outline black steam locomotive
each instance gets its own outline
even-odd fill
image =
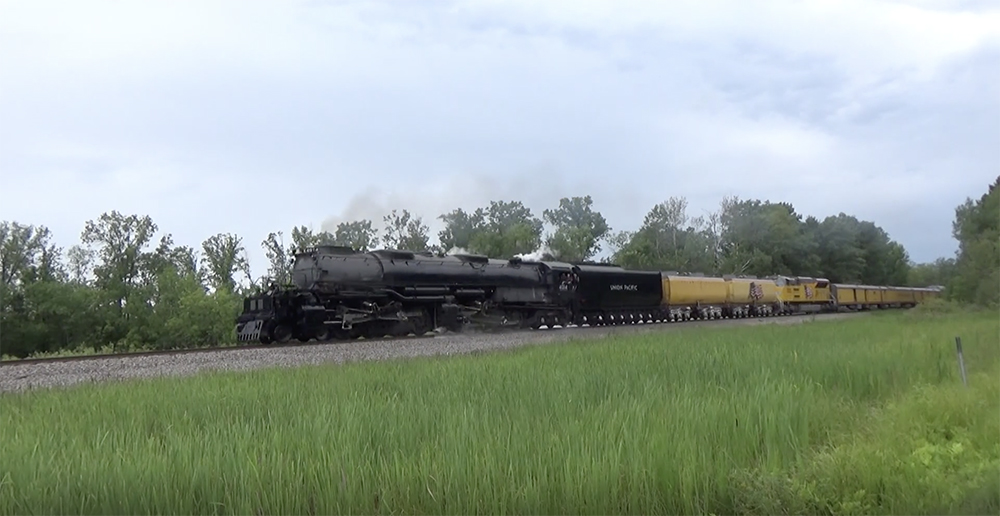
[[[552,261],[503,260],[468,254],[447,255],[399,250],[360,252],[345,247],[323,246],[296,252],[292,269],[292,285],[285,287],[274,286],[264,293],[244,299],[244,312],[235,320],[238,341],[274,342],[354,339],[360,337],[419,335],[441,328],[459,332],[471,326],[483,330],[509,328],[535,328],[572,324],[599,324],[661,319],[665,314],[660,305],[662,297],[661,275],[657,272],[631,271],[610,265],[565,263]]]

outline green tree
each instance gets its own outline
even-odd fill
[[[438,234],[440,244],[444,251],[448,252],[458,249],[468,250],[476,233],[481,230],[485,221],[485,211],[481,208],[470,214],[461,209],[456,209],[449,213],[437,217],[444,222],[445,226]]]
[[[293,228],[291,235],[293,247],[297,250],[318,246],[329,245],[336,245],[336,237],[331,233],[324,231],[315,234],[311,229],[305,226],[299,226]]]
[[[87,346],[99,347],[107,342],[98,331],[116,316],[106,305],[102,306],[101,292],[95,289],[79,283],[50,279],[31,282],[25,285],[5,312],[0,325],[2,332],[2,353],[25,358],[32,354],[77,349]]]
[[[763,276],[775,274],[790,275],[815,274],[815,266],[818,261],[816,238],[810,234],[791,204],[764,202],[757,200],[742,201],[733,197],[724,203],[720,217],[722,230],[721,239],[723,262],[722,273],[743,273]]]
[[[148,269],[154,275],[168,266],[173,267],[181,274],[189,275],[201,282],[204,278],[204,272],[199,266],[199,258],[196,250],[190,246],[176,245],[173,241],[172,235],[168,234],[161,238],[160,243],[149,259],[153,261]]]
[[[98,260],[94,269],[95,285],[103,295],[103,299],[112,307],[116,315],[115,321],[100,330],[105,342],[117,342],[123,338],[133,329],[139,327],[147,314],[149,290],[144,282],[149,277],[147,273],[152,261],[152,253],[146,250],[158,228],[148,216],[124,215],[116,211],[103,213],[97,220],[87,221],[81,235],[82,244],[89,247]]]
[[[241,306],[239,299],[234,293],[225,289],[221,289],[209,294],[199,282],[191,275],[182,273],[174,267],[164,269],[158,278],[158,290],[160,294],[155,310],[155,327],[146,338],[155,347],[161,349],[208,346],[231,341],[233,328],[232,322],[238,313]]]
[[[37,227],[3,220],[0,224],[0,284],[10,287],[33,278],[50,278],[58,273],[57,268],[60,251],[51,241],[51,231],[43,226]]]
[[[607,235],[610,229],[604,217],[592,208],[593,202],[589,195],[584,197],[561,198],[557,209],[547,209],[543,211],[544,220],[554,226],[556,230],[546,240],[546,245],[553,253],[555,258],[563,261],[576,262],[587,260],[600,250],[599,242]]]
[[[359,251],[366,252],[374,249],[379,246],[379,241],[378,230],[375,228],[370,220],[364,219],[359,221],[347,222],[338,224],[335,233],[335,244],[341,246],[350,247]]]
[[[612,237],[612,246],[616,248],[612,261],[624,266],[638,269],[711,273],[715,271],[715,248],[717,240],[712,233],[712,229],[702,217],[690,218],[687,213],[687,200],[682,197],[672,197],[667,200],[654,206],[645,217],[642,225],[635,233],[621,232]]]
[[[389,248],[414,251],[424,251],[429,249],[429,228],[425,225],[420,217],[413,218],[409,211],[404,209],[401,214],[394,210],[383,218],[386,228],[383,238],[385,247]]]
[[[245,249],[242,244],[242,239],[235,235],[227,233],[222,233],[211,236],[202,243],[203,254],[202,258],[203,268],[206,272],[207,283],[215,291],[235,292],[237,283],[235,277],[238,272],[244,272],[250,280],[249,264]]]
[[[1000,226],[1000,175],[989,187],[987,192],[975,202],[970,198],[956,208],[953,226],[953,236],[960,242],[956,262],[956,274],[949,289],[952,299],[988,306],[996,306],[1000,301]]]
[[[469,250],[495,258],[511,258],[519,254],[527,254],[540,249],[543,221],[533,216],[532,212],[519,201],[492,201],[487,209],[481,211],[482,223],[469,241]]]
[[[281,285],[288,284],[291,280],[291,269],[293,261],[291,250],[286,248],[283,238],[283,232],[271,232],[262,243],[267,258],[269,262],[267,273],[267,280]],[[260,283],[265,287],[267,282],[263,281]]]
[[[856,218],[841,213],[836,216],[830,216],[823,220],[818,230],[819,236],[820,273],[833,282],[857,284],[862,283],[866,266],[866,251],[859,246],[858,240],[859,224]]]
[[[906,285],[916,287],[946,286],[952,282],[955,275],[956,267],[956,263],[954,258],[947,258],[941,257],[930,263],[914,264],[910,267],[908,278]]]

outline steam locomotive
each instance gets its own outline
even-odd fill
[[[473,328],[483,331],[575,325],[597,326],[730,317],[772,316],[807,311],[909,307],[939,293],[933,289],[832,284],[823,278],[781,277],[760,279],[741,277],[702,277],[676,273],[625,269],[617,265],[520,259],[501,260],[473,254],[439,254],[390,249],[365,252],[337,246],[320,246],[295,252],[291,286],[273,286],[263,293],[244,299],[243,313],[236,320],[237,340],[247,342],[327,341],[388,336],[423,335],[432,330],[462,331]]]
[[[272,286],[267,292],[245,299],[243,313],[236,319],[238,341],[274,342],[352,339],[362,337],[421,335],[438,328],[459,331],[472,327],[483,330],[581,324],[598,320],[609,310],[619,313],[640,313],[653,318],[661,297],[660,273],[626,270],[616,266],[516,259],[502,260],[474,254],[439,254],[398,250],[356,251],[347,247],[321,246],[296,252],[292,268],[292,285],[286,287]]]

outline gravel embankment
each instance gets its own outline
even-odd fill
[[[271,367],[291,367],[310,364],[339,363],[367,360],[379,360],[503,350],[529,345],[546,344],[576,338],[597,338],[613,334],[664,332],[679,328],[712,327],[764,324],[793,324],[816,320],[830,320],[856,316],[861,314],[839,313],[818,315],[710,321],[594,328],[577,328],[514,332],[494,334],[453,334],[421,339],[398,339],[374,341],[358,341],[330,344],[309,344],[276,348],[231,349],[191,354],[105,358],[79,361],[6,365],[0,367],[0,392],[69,386],[82,383],[126,380],[159,376],[184,376],[212,370],[250,370]]]

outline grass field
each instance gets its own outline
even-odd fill
[[[845,321],[714,329],[678,329],[663,333],[535,347],[507,353],[200,376],[2,396],[0,402],[0,513],[175,514],[328,514],[332,513],[427,514],[640,514],[673,513],[996,514],[1000,507],[1000,322],[995,314],[920,315],[882,314]],[[970,386],[962,386],[955,356],[954,335],[962,335]]]

